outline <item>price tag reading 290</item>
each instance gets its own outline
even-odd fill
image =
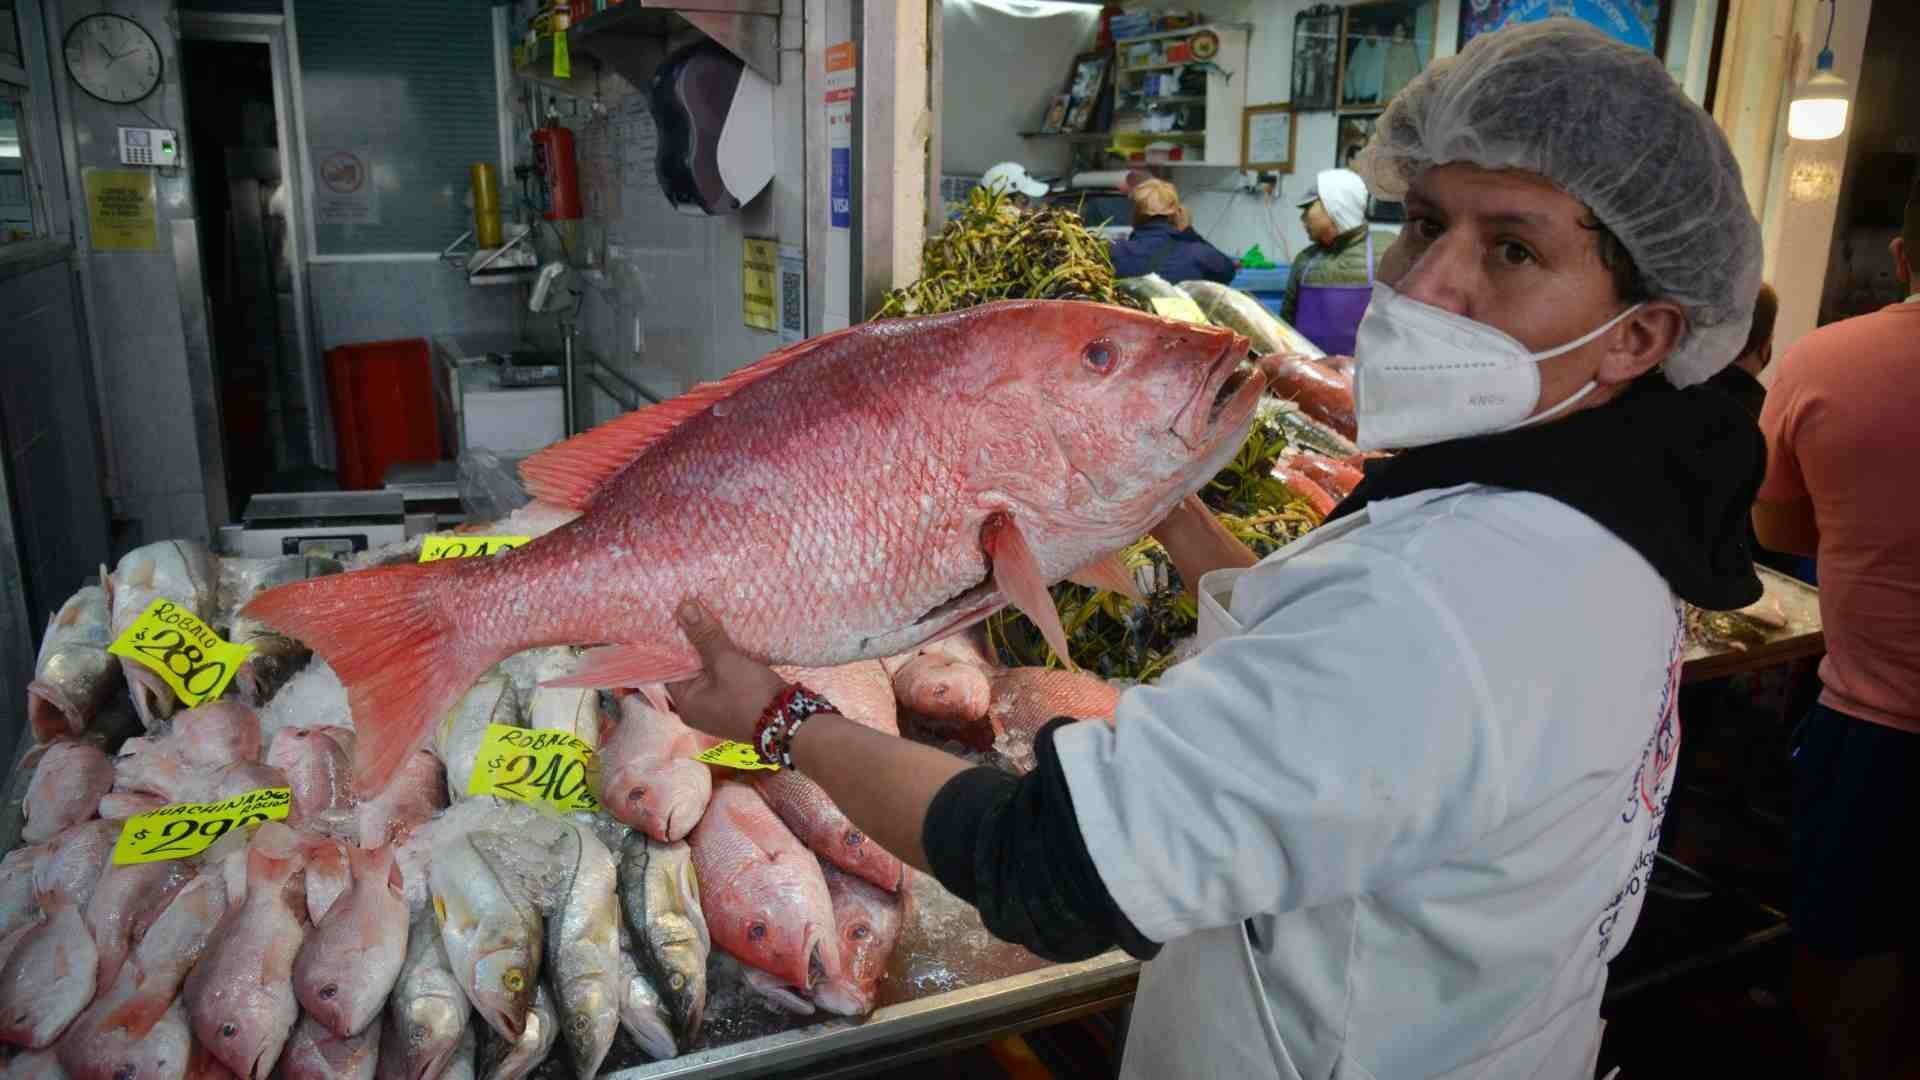
[[[488,726],[467,791],[473,795],[492,795],[530,803],[543,804],[563,812],[597,812],[598,763],[592,746],[568,732],[528,729],[496,724]]]
[[[271,820],[285,820],[291,805],[290,788],[260,788],[216,803],[173,804],[126,819],[112,855],[113,864],[122,865],[182,859],[199,854],[235,827],[245,827]]]
[[[532,536],[485,536],[429,535],[423,539],[418,562],[424,563],[446,559],[496,555],[530,543]]]
[[[220,696],[235,675],[241,663],[253,652],[253,646],[229,644],[190,611],[164,598],[155,600],[109,647],[109,652],[138,662],[156,672],[190,708]]]

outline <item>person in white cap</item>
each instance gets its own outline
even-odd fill
[[[1033,178],[1023,166],[1015,162],[1004,162],[991,167],[981,178],[979,186],[991,192],[1007,195],[1020,205],[1026,205],[1028,201],[1043,198],[1050,190],[1046,184]]]
[[[1318,172],[1315,185],[1301,201],[1302,223],[1313,243],[1292,262],[1280,315],[1285,320],[1330,355],[1351,355],[1356,331],[1369,299],[1377,261],[1396,240],[1392,232],[1369,229],[1366,220],[1368,193],[1364,180],[1350,169],[1338,168]]]
[[[1529,1080],[1594,1076],[1608,970],[1639,918],[1679,755],[1676,691],[1687,641],[1681,602],[1727,610],[1759,599],[1746,530],[1766,451],[1754,419],[1723,393],[1697,386],[1734,358],[1747,334],[1761,270],[1761,236],[1726,137],[1652,56],[1575,19],[1555,18],[1486,34],[1423,70],[1392,100],[1359,164],[1376,196],[1406,203],[1409,223],[1381,264],[1355,352],[1359,443],[1402,451],[1379,463],[1322,527],[1259,563],[1194,502],[1154,530],[1200,601],[1203,650],[1152,684],[1126,689],[1111,723],[1055,720],[1035,738],[1035,769],[1017,778],[845,720],[811,697],[804,717],[769,706],[802,698],[691,603],[681,619],[705,672],[672,690],[688,724],[730,739],[765,734],[768,746],[824,789],[861,831],[977,907],[988,930],[1053,959],[1079,959],[1118,946],[1145,960],[1121,1068],[1122,1078]]]

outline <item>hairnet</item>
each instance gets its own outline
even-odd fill
[[[1338,232],[1344,234],[1364,224],[1368,194],[1366,183],[1358,174],[1348,169],[1337,168],[1320,171],[1316,177],[1315,194]]]
[[[1435,60],[1392,100],[1357,165],[1378,197],[1398,201],[1421,170],[1458,161],[1492,169],[1518,169],[1542,175],[1585,204],[1630,254],[1651,294],[1682,306],[1689,325],[1662,366],[1669,380],[1682,388],[1705,380],[1736,357],[1746,337],[1763,266],[1759,226],[1747,203],[1737,162],[1724,136],[1706,112],[1687,99],[1658,59],[1571,18],[1555,18],[1484,34],[1454,56]]]
[[[1173,184],[1165,180],[1153,179],[1138,184],[1132,188],[1130,195],[1133,206],[1133,220],[1137,224],[1156,217],[1167,217],[1176,229],[1184,230],[1191,226],[1191,216],[1182,204],[1177,190]]]

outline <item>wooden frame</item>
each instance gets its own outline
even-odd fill
[[[1341,84],[1343,50],[1344,10],[1329,4],[1321,4],[1313,8],[1297,13],[1294,20],[1292,54],[1291,101],[1295,112],[1330,110],[1336,106]]]
[[[1652,51],[1657,56],[1664,55],[1674,5],[1672,0],[1621,0],[1623,15],[1631,17],[1636,24],[1623,32],[1619,27],[1588,19],[1576,13],[1572,16],[1586,21],[1627,44]],[[1471,39],[1507,25],[1536,21],[1557,13],[1530,0],[1481,0],[1476,4],[1462,2],[1458,23],[1457,48],[1464,48]],[[1536,7],[1538,11],[1522,11]]]
[[[1340,49],[1339,109],[1344,110],[1383,110],[1394,95],[1434,60],[1438,22],[1438,0],[1371,0],[1345,7]],[[1369,57],[1363,59],[1356,54],[1363,47],[1370,47]],[[1420,25],[1423,15],[1427,25],[1423,38]]]
[[[1082,53],[1076,56],[1070,69],[1065,89],[1070,98],[1070,105],[1061,130],[1067,132],[1085,132],[1100,115],[1102,100],[1114,78],[1115,54],[1109,50]]]
[[[1289,103],[1246,106],[1242,111],[1241,126],[1241,170],[1292,173],[1294,166],[1298,127],[1294,107]],[[1285,137],[1286,147],[1284,157],[1255,156],[1254,131],[1258,118],[1283,117],[1286,129]],[[1272,121],[1267,119],[1266,124],[1271,125]]]

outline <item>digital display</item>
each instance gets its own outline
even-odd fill
[[[127,129],[126,134],[127,146],[138,148],[148,148],[149,144],[149,132],[143,129]]]

